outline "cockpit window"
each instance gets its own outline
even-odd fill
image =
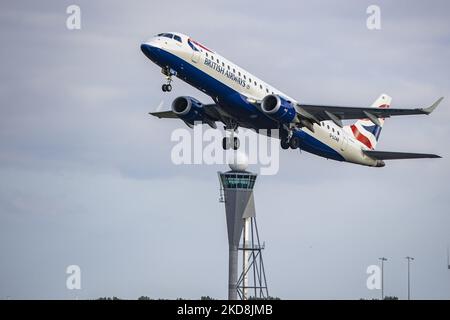
[[[181,37],[177,35],[174,35],[174,39],[179,42],[182,43]]]
[[[172,39],[174,36],[173,34],[167,33],[161,33],[156,36],[160,37],[164,37]]]

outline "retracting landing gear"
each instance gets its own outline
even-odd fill
[[[172,76],[176,75],[176,72],[168,67],[164,67],[161,72],[166,76],[166,79],[167,83],[162,85],[162,91],[165,92],[169,92],[172,90],[172,86],[171,84],[172,80]]]
[[[222,140],[222,146],[224,150],[230,150],[228,149],[238,150],[240,146],[240,142],[239,138],[235,135],[237,131],[238,125],[236,121],[230,119],[227,123],[224,128],[227,131],[231,131],[231,136],[229,137],[224,137]]]
[[[222,140],[222,146],[224,150],[232,149],[234,150],[238,150],[240,146],[240,140],[237,138],[239,137],[224,137]]]
[[[293,134],[293,129],[291,129],[287,131],[286,134],[281,137],[281,141],[280,142],[281,148],[286,150],[287,149],[291,148],[292,149],[296,149],[300,147],[300,138],[294,135]]]
[[[281,147],[281,148],[285,150],[290,148],[289,141],[286,139],[281,139],[280,143]]]
[[[300,138],[296,136],[292,136],[290,140],[289,141],[289,145],[291,149],[296,149],[300,147]]]

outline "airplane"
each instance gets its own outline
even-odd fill
[[[390,108],[391,97],[382,93],[370,107],[349,107],[305,104],[297,101],[190,37],[178,32],[159,33],[142,44],[140,48],[144,55],[161,68],[167,82],[162,85],[162,91],[169,93],[172,89],[172,77],[177,77],[211,97],[214,102],[205,104],[190,96],[180,96],[173,100],[170,111],[149,112],[155,117],[181,119],[191,128],[198,123],[204,123],[217,129],[217,122],[224,124],[224,129],[231,132],[231,136],[222,139],[222,148],[238,150],[240,142],[235,133],[239,127],[252,129],[259,133],[264,130],[270,135],[271,129],[278,133],[278,137],[282,149],[300,149],[325,158],[373,167],[385,167],[385,160],[427,158],[441,158],[434,154],[379,151],[375,149],[386,117],[408,115],[431,114],[443,99],[443,96],[429,107],[408,109]],[[343,125],[342,120],[357,120],[352,125]]]

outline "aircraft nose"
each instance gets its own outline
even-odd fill
[[[140,47],[142,52],[150,59],[153,60],[155,59],[157,54],[160,49],[159,48],[148,43],[142,43]]]

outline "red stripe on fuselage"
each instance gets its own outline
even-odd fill
[[[355,125],[351,125],[351,129],[356,139],[368,147],[368,148],[373,149],[372,145],[369,139],[361,133]]]
[[[203,49],[209,51],[211,53],[215,53],[209,49],[201,44],[197,42],[192,39],[189,39],[191,42],[197,45]]]

